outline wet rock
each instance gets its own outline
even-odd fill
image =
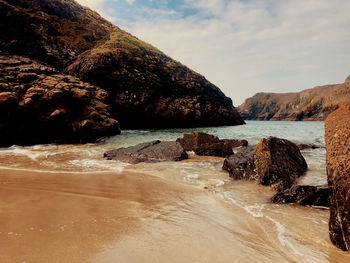
[[[99,88],[83,82],[74,77],[59,73],[54,69],[33,60],[19,56],[13,56],[0,52],[0,146],[25,145],[48,143],[81,143],[92,142],[101,137],[115,135],[120,133],[118,121],[111,117],[111,110],[106,97],[97,96],[102,93]]]
[[[325,123],[325,134],[327,157],[327,174],[330,196],[330,212],[329,231],[331,242],[343,250],[350,250],[350,117],[350,104],[345,104],[337,110],[330,114]]]
[[[236,139],[222,139],[221,141],[225,143],[225,144],[229,144],[232,148],[243,147],[249,146],[248,145],[248,141],[243,139],[244,140]]]
[[[255,154],[255,164],[259,178],[258,180],[261,185],[272,185],[277,191],[284,190],[291,188],[294,184],[297,178],[305,173],[307,169],[307,164],[297,145],[287,140],[274,137],[270,137],[267,139],[262,139],[255,148],[254,156]]]
[[[107,152],[103,156],[109,160],[116,160],[130,163],[134,164],[142,162],[150,162],[173,161],[180,161],[188,158],[187,154],[183,147],[177,142],[162,142],[157,140],[155,141],[149,142],[126,148],[121,148]]]
[[[254,162],[254,149],[252,148],[244,148],[240,151],[239,151],[233,155],[230,156],[224,160],[223,169],[224,170],[228,172],[229,172],[230,177],[231,177],[236,180],[242,179],[249,180],[257,180],[257,175]]]
[[[178,141],[186,151],[194,151],[197,155],[206,156],[212,156],[225,157],[229,156],[233,154],[232,143],[221,140],[216,136],[200,132],[189,134],[184,134],[184,137],[177,139],[177,143]]]
[[[293,203],[305,206],[318,206],[329,207],[329,190],[327,186],[319,187],[315,186],[297,185],[289,189],[280,192],[273,196],[271,200],[275,203]]]

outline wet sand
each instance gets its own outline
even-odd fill
[[[154,206],[161,206],[175,192],[184,196],[190,194],[183,188],[179,189],[176,185],[169,185],[156,178],[139,174],[129,173],[117,174],[113,173],[85,174],[62,174],[9,170],[0,170],[0,241],[1,247],[0,262],[92,262],[94,256],[100,252],[110,243],[121,239],[127,234],[133,234],[141,232],[143,227],[140,213]]]
[[[0,173],[0,241],[1,247],[0,262],[99,262],[103,263],[124,262],[350,262],[350,255],[334,248],[328,240],[327,223],[319,223],[328,218],[328,211],[309,208],[271,205],[272,210],[266,209],[263,217],[239,206],[226,202],[210,190],[196,187],[165,177],[127,171],[120,173],[107,172],[93,173],[51,173],[2,169]],[[247,193],[247,198],[261,198],[260,203],[265,203],[273,192],[268,188],[245,182],[239,182],[233,186]],[[292,238],[297,240],[297,246],[291,242]],[[298,232],[296,237],[291,235]]]

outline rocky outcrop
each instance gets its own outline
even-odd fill
[[[46,63],[70,75],[74,75],[84,81],[100,87],[108,92],[114,119],[118,120],[122,128],[149,128],[188,127],[245,124],[232,104],[231,99],[227,97],[214,85],[207,81],[204,77],[169,57],[154,47],[140,40],[106,21],[93,11],[81,6],[72,0],[0,0],[0,49],[13,54],[25,55]]]
[[[233,150],[231,149],[242,146],[247,146],[248,142],[245,140],[231,140],[227,139],[221,140],[216,136],[208,134],[201,132],[195,132],[197,133],[184,134],[183,138],[178,138],[177,141],[183,146],[186,151],[194,151],[197,155],[204,156],[212,156],[225,157],[229,156],[233,154]]]
[[[21,56],[11,56],[0,52],[0,146],[23,145],[50,143],[78,143],[93,142],[100,137],[120,134],[119,124],[115,119],[111,118],[110,109],[108,105],[108,93],[101,89],[81,81],[75,77],[62,74],[50,67]]]
[[[286,190],[293,186],[297,178],[306,172],[307,168],[307,164],[300,151],[297,145],[287,140],[273,137],[261,140],[255,148],[254,150],[248,148],[242,150],[231,156],[224,161],[223,169],[229,172],[230,176],[236,179],[258,180],[259,184],[273,186],[278,191]]]
[[[276,190],[287,189],[291,188],[294,184],[297,178],[304,174],[307,169],[307,164],[298,147],[293,143],[287,140],[274,137],[269,137],[271,138],[261,140],[256,147],[254,152],[255,160],[255,164],[259,178],[258,180],[261,185],[272,185]]]
[[[329,232],[331,241],[338,247],[344,250],[350,250],[350,117],[350,104],[346,104],[331,114],[330,114],[325,123],[325,133],[327,156],[326,160],[327,164],[327,175],[330,194],[330,211]]]
[[[327,186],[319,187],[315,186],[301,185],[296,185],[288,189],[280,192],[273,196],[271,200],[275,203],[292,203],[305,206],[316,206],[329,207],[329,190]]]
[[[321,86],[299,92],[300,93],[258,93],[252,97],[247,99],[238,109],[244,119],[251,120],[290,120],[294,121],[307,120],[316,120],[321,121],[325,120],[327,116],[341,105],[350,101],[350,78],[347,78],[345,82],[341,84]]]
[[[149,142],[126,148],[121,148],[107,152],[103,156],[109,160],[116,160],[130,163],[134,164],[142,162],[150,162],[173,161],[179,161],[189,158],[186,152],[180,144],[176,142],[162,142],[157,140],[155,141]]]

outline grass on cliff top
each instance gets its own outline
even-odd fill
[[[158,49],[151,45],[135,37],[128,33],[121,30],[116,30],[110,34],[109,39],[101,45],[93,49],[92,53],[102,53],[110,50],[115,48],[120,49],[127,53],[130,53],[136,56],[143,56],[147,54],[160,55],[165,56],[165,54]]]

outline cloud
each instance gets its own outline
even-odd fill
[[[350,40],[349,21],[350,1],[309,0],[299,1],[291,0],[277,1],[269,0],[265,1],[253,0],[242,1],[234,0],[185,0],[184,4],[187,8],[195,11],[190,15],[181,17],[161,15],[158,9],[153,9],[153,16],[140,18],[128,26],[128,30],[140,38],[158,47],[166,53],[204,75],[211,81],[220,87],[228,96],[232,97],[236,105],[241,103],[247,97],[261,91],[284,92],[297,91],[312,87],[318,84],[326,84],[334,82],[342,82],[350,72],[349,62],[350,56],[348,45]],[[173,10],[161,10],[165,13]]]
[[[135,0],[126,0],[129,4],[133,4]]]

